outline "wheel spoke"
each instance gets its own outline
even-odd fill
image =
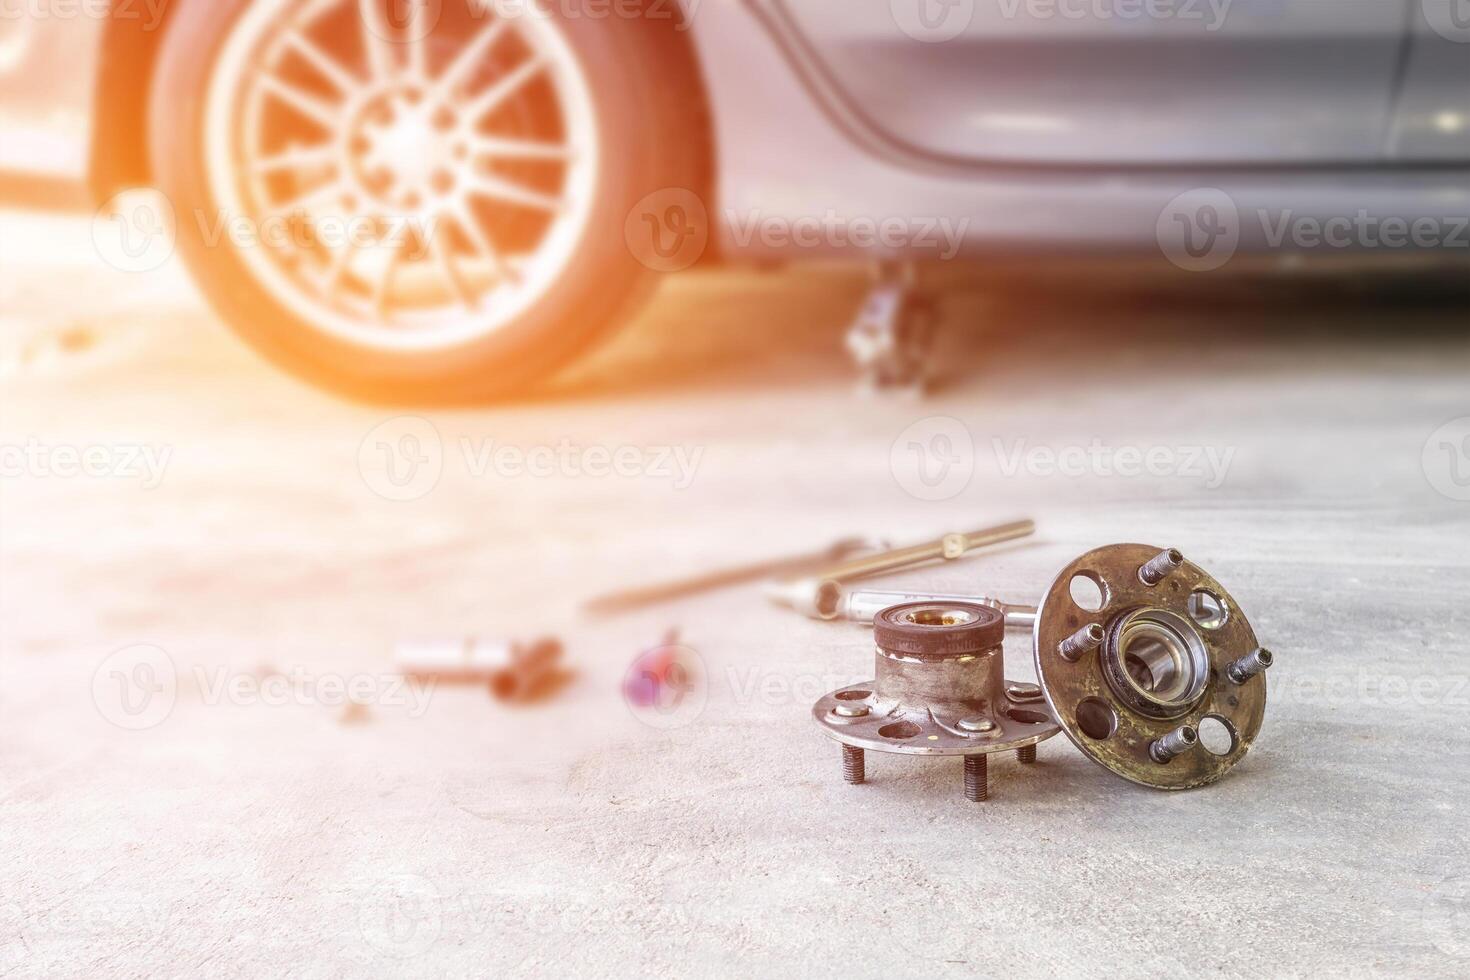
[[[371,75],[378,79],[387,79],[394,74],[395,55],[390,33],[384,14],[382,0],[358,0],[358,11],[362,29],[362,40]]]
[[[500,78],[478,95],[474,97],[467,108],[467,118],[472,121],[478,120],[492,110],[498,107],[521,87],[537,75],[545,66],[539,55],[528,59]]]
[[[507,26],[504,21],[496,20],[485,27],[461,49],[450,64],[434,82],[434,96],[441,98],[448,96],[481,62],[504,32]]]
[[[323,128],[329,130],[335,129],[339,122],[339,115],[333,106],[314,95],[303,90],[272,75],[261,75],[259,84],[268,93],[303,116],[315,122]]]
[[[253,168],[255,172],[261,174],[277,173],[283,170],[310,170],[328,167],[335,169],[337,165],[336,154],[332,146],[325,144],[319,144],[307,147],[293,146],[279,153],[254,161]]]
[[[448,212],[447,217],[464,232],[475,255],[488,259],[493,267],[497,276],[504,276],[508,274],[508,270],[500,253],[486,235],[468,202],[461,201]]]
[[[410,76],[421,83],[427,83],[429,78],[427,65],[428,31],[424,30],[420,19],[428,17],[430,12],[426,8],[427,0],[409,0],[413,10],[408,23],[412,35],[407,41]]]
[[[566,161],[572,157],[572,149],[565,144],[532,140],[490,136],[476,135],[473,139],[472,144],[475,154],[484,156],[527,160]]]
[[[328,81],[343,95],[349,94],[361,87],[361,80],[312,40],[298,30],[290,29],[285,34],[286,42],[296,51],[324,78]]]
[[[329,294],[335,294],[353,254],[357,248],[349,235],[341,246],[333,252],[322,283],[323,290]]]
[[[278,220],[287,218],[299,213],[304,213],[308,218],[315,220],[319,208],[326,205],[340,203],[350,189],[343,183],[337,180],[333,180],[312,189],[287,202],[275,206],[267,218]]]
[[[469,178],[468,189],[473,195],[514,204],[531,209],[555,213],[563,209],[564,203],[560,198],[538,191],[499,176],[481,173]]]
[[[401,243],[393,247],[379,274],[373,290],[372,305],[374,312],[381,315],[384,311],[394,278],[402,256],[402,247]]]
[[[434,254],[440,268],[451,289],[468,309],[477,306],[472,292],[463,281],[454,265],[450,250],[439,236],[434,235],[429,238],[429,248]]]

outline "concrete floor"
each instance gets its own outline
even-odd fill
[[[169,450],[163,478],[45,476],[34,465],[0,479],[0,817],[8,859],[0,870],[0,974],[412,976],[679,971],[770,975],[1465,976],[1470,970],[1470,611],[1470,503],[1454,499],[1470,466],[1448,421],[1470,416],[1470,344],[1462,301],[1408,306],[1382,291],[1228,289],[1169,292],[1096,280],[956,294],[945,302],[947,386],[927,402],[858,398],[835,351],[862,283],[836,273],[704,274],[676,279],[631,331],[551,393],[515,406],[425,414],[443,446],[438,484],[412,501],[387,500],[363,442],[401,412],[343,403],[277,374],[232,339],[172,265],[143,277],[110,271],[93,257],[85,222],[0,215],[0,366],[6,389],[0,444]],[[807,711],[816,695],[871,674],[864,629],[795,619],[744,588],[612,619],[581,617],[578,601],[607,588],[816,546],[851,532],[911,540],[1024,514],[1039,521],[1038,536],[990,555],[889,581],[1032,600],[1062,563],[1094,545],[1131,539],[1179,547],[1225,582],[1277,656],[1265,725],[1249,758],[1220,784],[1180,795],[1141,790],[1096,767],[1059,737],[1027,768],[997,760],[988,804],[964,802],[958,761],[869,756],[869,785],[850,788]],[[578,675],[553,701],[516,710],[475,688],[400,689],[391,668],[394,644],[421,637],[525,637],[561,635]],[[476,475],[462,444],[680,447],[699,463],[687,488],[664,476]],[[619,691],[632,660],[675,626],[706,672],[700,693],[669,715],[630,711]],[[945,500],[927,500],[898,436],[938,432],[954,417],[973,438],[972,477]],[[1137,476],[1048,473],[1045,452],[1093,445],[1162,449],[1170,472]],[[331,683],[356,684],[368,708],[345,714]],[[1010,641],[1010,675],[1033,677],[1025,640]],[[267,698],[256,684],[279,674],[298,680],[287,698]],[[1219,481],[1188,462],[1229,459]]]

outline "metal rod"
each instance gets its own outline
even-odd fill
[[[839,541],[819,552],[720,569],[677,580],[632,588],[594,597],[583,604],[584,611],[590,614],[606,614],[622,612],[661,602],[775,575],[793,575],[811,572],[843,559],[855,552],[873,548],[873,542],[860,538],[848,538]]]
[[[953,560],[977,549],[1034,534],[1035,521],[1023,520],[967,533],[952,533],[930,542],[863,556],[838,563],[816,571],[812,575],[775,581],[767,587],[767,596],[775,601],[815,619],[832,620],[843,615],[841,604],[845,593],[844,583],[850,580],[903,569],[934,560]]]
[[[846,560],[820,570],[814,577],[839,583],[910,567],[935,559],[953,560],[977,549],[1028,536],[1035,532],[1035,522],[1027,519],[967,533],[953,532],[933,541]]]

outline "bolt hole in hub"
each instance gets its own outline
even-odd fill
[[[1082,610],[1092,612],[1100,611],[1106,603],[1107,596],[1101,578],[1094,573],[1083,571],[1073,576],[1069,584],[1069,593],[1074,603]]]
[[[1225,756],[1233,752],[1238,742],[1238,738],[1235,728],[1225,719],[1216,715],[1206,715],[1196,726],[1199,743],[1205,750],[1216,756]]]
[[[1085,699],[1078,704],[1076,712],[1076,721],[1078,726],[1087,737],[1100,741],[1110,738],[1117,731],[1118,717],[1116,710],[1106,702],[1096,697]]]
[[[1192,620],[1202,628],[1211,630],[1221,628],[1228,619],[1227,607],[1220,598],[1206,591],[1192,592],[1189,599],[1189,613]]]

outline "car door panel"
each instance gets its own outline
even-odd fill
[[[782,8],[789,23],[861,115],[895,140],[935,155],[977,161],[1024,163],[1141,165],[1330,163],[1379,160],[1390,124],[1393,83],[1400,65],[1409,0],[769,0]]]
[[[1424,0],[1419,16],[1414,19],[1414,33],[1393,130],[1388,149],[1389,160],[1407,162],[1470,162],[1470,0]]]

